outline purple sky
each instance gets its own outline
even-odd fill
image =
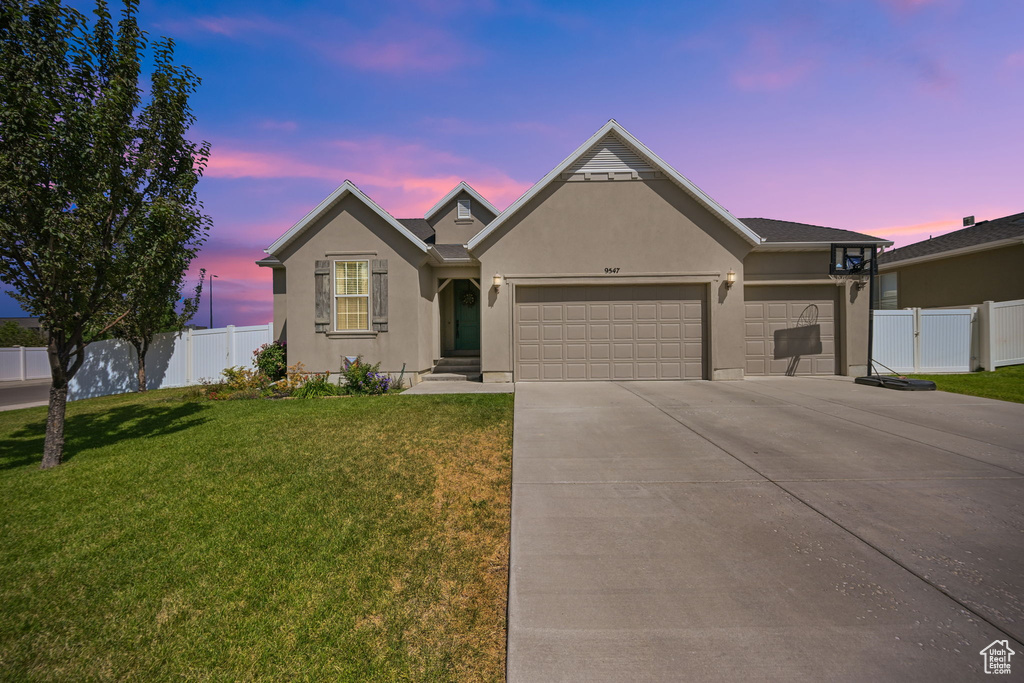
[[[209,243],[194,265],[216,273],[215,324],[256,324],[271,320],[270,272],[253,264],[265,248],[347,177],[398,218],[419,216],[462,178],[502,209],[612,117],[738,217],[762,216],[857,230],[893,239],[898,246],[958,228],[967,214],[982,220],[1024,211],[1024,4],[1017,0],[811,0],[634,3],[428,0],[366,3],[208,0],[204,2],[142,2],[141,22],[153,34],[170,35],[178,41],[178,58],[205,79],[193,102],[199,121],[193,136],[213,143],[210,168],[198,191],[215,223]],[[0,315],[18,315],[17,306],[0,294]],[[206,302],[195,322],[208,322]]]

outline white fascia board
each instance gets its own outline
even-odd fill
[[[1024,240],[1020,237],[1014,237],[960,248],[936,253],[879,264],[878,267],[879,271],[890,271],[902,267],[975,253],[1006,247],[1018,245],[1024,245]]]
[[[546,186],[569,168],[594,145],[612,131],[660,170],[752,244],[761,244],[763,239],[731,214],[690,181],[656,155],[613,119],[611,119],[572,153],[501,213],[467,243],[467,249],[472,250],[511,216],[543,190]]]
[[[792,251],[799,250],[803,251],[818,250],[828,251],[833,243],[838,243],[852,245],[887,247],[892,245],[893,241],[875,240],[853,240],[855,241],[801,242],[765,242],[755,247],[753,251]]]
[[[286,246],[332,206],[349,194],[356,197],[388,223],[412,242],[422,252],[427,253],[427,245],[418,238],[404,226],[360,190],[351,181],[347,180],[323,200],[311,211],[272,244],[265,252],[275,256],[280,250]]]
[[[424,215],[424,219],[429,220],[442,208],[456,196],[463,191],[467,192],[472,198],[479,202],[495,216],[500,213],[493,205],[465,181],[461,181]]]

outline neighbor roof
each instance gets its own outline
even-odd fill
[[[424,218],[429,220],[441,209],[456,196],[463,191],[479,202],[490,211],[492,215],[496,216],[500,213],[493,205],[467,183],[462,181],[451,190],[436,204],[425,214]]]
[[[302,219],[294,225],[271,245],[265,252],[271,255],[275,256],[322,215],[337,203],[347,196],[351,195],[355,197],[411,241],[421,252],[427,252],[428,248],[425,242],[398,221],[355,186],[351,181],[347,180],[342,184]]]
[[[885,253],[879,257],[879,264],[887,264],[914,259],[922,259],[926,257],[941,258],[948,252],[956,251],[1017,238],[1024,239],[1024,212],[978,223],[972,226],[902,247]]]
[[[740,221],[763,238],[766,243],[803,243],[820,242],[824,243],[843,242],[863,242],[881,244],[892,244],[889,241],[862,233],[846,230],[789,221],[763,218],[744,218]]]
[[[507,220],[597,144],[610,134],[615,135],[658,170],[662,172],[749,242],[756,245],[762,242],[759,236],[742,223],[685,177],[655,154],[624,128],[615,119],[610,119],[607,123],[565,159],[501,213],[466,244],[471,251]]]

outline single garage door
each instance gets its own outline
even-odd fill
[[[603,286],[517,287],[514,315],[515,343],[515,381],[658,380],[704,378],[704,287],[700,285],[643,285],[639,286]]]
[[[837,287],[827,286],[749,286],[745,288],[745,374],[750,375],[837,375],[835,321]]]

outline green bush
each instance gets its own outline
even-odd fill
[[[344,388],[347,394],[368,395],[382,395],[392,389],[393,381],[390,376],[379,372],[380,363],[371,366],[362,362],[361,357],[357,357],[355,361],[342,368],[342,375],[345,380]]]
[[[250,389],[264,390],[269,387],[271,380],[264,374],[257,370],[252,370],[242,367],[230,367],[223,370],[222,374],[225,379],[225,383],[227,390],[236,391]]]
[[[330,381],[328,372],[323,374],[314,374],[299,387],[292,391],[291,395],[296,398],[317,398],[327,396],[336,396],[344,393],[343,388]]]
[[[11,347],[15,346],[36,347],[46,346],[46,343],[41,335],[35,330],[21,327],[16,321],[7,321],[0,326],[0,347]]]
[[[287,372],[287,351],[285,342],[275,341],[271,343],[264,344],[253,352],[254,364],[258,370],[272,381],[276,381],[285,377]]]

